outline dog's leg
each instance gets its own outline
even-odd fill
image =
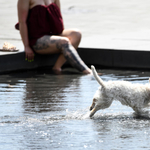
[[[143,112],[141,108],[133,107],[132,109],[134,110],[136,114],[141,114]]]
[[[90,107],[90,111],[94,108],[97,100],[95,99],[93,99],[92,105]]]

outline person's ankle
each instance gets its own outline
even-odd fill
[[[83,74],[92,74],[92,70],[90,69],[86,70],[85,71],[84,69]]]

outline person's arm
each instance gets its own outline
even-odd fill
[[[32,61],[34,58],[34,53],[32,49],[31,49],[29,45],[28,32],[27,24],[26,23],[28,15],[29,9],[29,0],[18,0],[18,14],[19,24],[19,28],[21,36],[24,46],[26,55],[26,59],[28,59],[28,61]]]
[[[61,9],[60,2],[59,0],[55,0],[55,4],[60,8],[58,9]]]

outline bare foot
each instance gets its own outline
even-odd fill
[[[62,69],[60,68],[53,67],[52,70],[55,71],[60,71],[61,73]]]
[[[86,70],[85,71],[84,69],[83,74],[89,74],[93,75],[92,70],[90,69]],[[101,73],[96,73],[100,76],[103,74]]]
[[[61,68],[57,68],[53,67],[52,69],[54,73],[59,75],[59,74],[63,73],[62,72]]]

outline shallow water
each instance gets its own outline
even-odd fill
[[[93,77],[74,73],[65,73],[61,75],[54,75],[46,70],[40,71],[31,71],[20,73],[15,73],[7,75],[0,75],[0,149],[12,150],[21,149],[58,149],[80,150],[84,149],[107,150],[125,150],[129,149],[136,150],[150,150],[150,120],[148,119],[135,117],[131,108],[122,105],[118,102],[114,101],[111,107],[105,110],[98,111],[92,119],[89,118],[89,106],[91,105],[93,96],[98,87],[98,84]],[[100,70],[103,72],[102,79],[106,81],[109,80],[127,80],[136,83],[146,84],[150,75],[150,72],[111,70]]]

